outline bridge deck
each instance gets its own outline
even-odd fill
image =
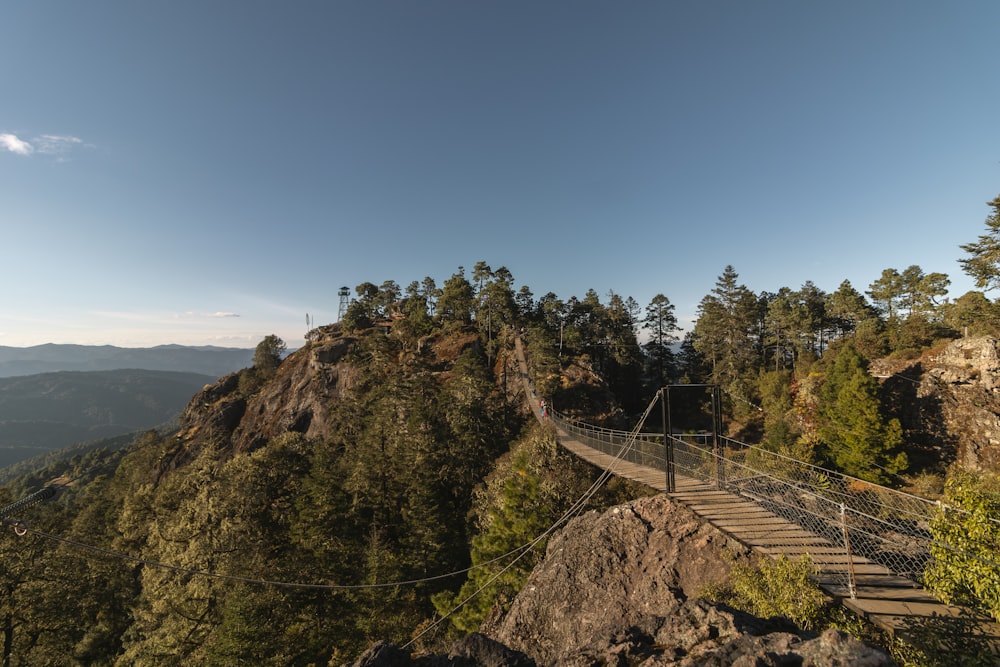
[[[676,474],[674,492],[669,495],[730,536],[757,551],[774,556],[785,554],[794,557],[807,553],[819,570],[818,583],[826,593],[840,600],[843,605],[891,633],[903,636],[921,620],[936,617],[968,617],[968,610],[939,602],[914,583],[866,559],[855,556],[852,561],[856,580],[856,596],[852,599],[844,580],[848,565],[843,546],[832,543],[762,508],[752,501],[718,489],[707,483]],[[556,426],[557,439],[563,447],[599,468],[665,492],[667,487],[663,471],[623,461],[584,445]],[[988,622],[981,625],[984,634],[1000,642],[1000,626]]]
[[[819,570],[817,582],[828,595],[840,600],[844,606],[894,635],[905,637],[908,632],[919,631],[920,622],[943,617],[970,618],[970,610],[940,602],[914,583],[869,560],[856,556],[849,563],[844,548],[764,509],[752,501],[719,489],[709,483],[676,474],[673,492],[669,495],[733,538],[759,552],[774,556],[785,554],[794,557],[807,553]],[[660,470],[620,460],[581,443],[553,423],[558,441],[564,448],[601,469],[646,485],[665,493],[667,488],[665,473]],[[515,344],[526,400],[530,410],[541,419],[532,402],[535,394],[531,385],[520,339]],[[988,639],[995,653],[1000,654],[1000,625],[984,618],[976,627],[976,634]],[[845,584],[847,567],[853,567],[856,585],[854,598]]]

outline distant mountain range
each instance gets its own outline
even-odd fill
[[[103,371],[123,369],[138,369],[192,373],[218,377],[252,365],[254,350],[250,349],[209,346],[198,347],[174,345],[165,345],[148,348],[123,348],[112,346],[94,346],[59,344],[44,344],[25,348],[0,346],[0,378],[64,371]]]
[[[0,467],[9,466],[79,443],[92,442],[161,426],[177,418],[192,396],[205,385],[226,374],[252,366],[254,350],[208,346],[199,347],[168,345],[146,348],[52,344],[24,348],[0,346]]]
[[[215,376],[190,373],[130,369],[126,370],[80,372],[68,371],[0,379],[0,467],[81,442],[109,438],[159,426],[176,418],[197,391],[215,380]]]

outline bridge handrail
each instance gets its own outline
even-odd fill
[[[918,520],[929,520],[940,506],[937,502],[802,461],[753,445],[719,435],[721,457],[733,463],[734,454],[742,450],[751,453],[759,463],[770,461],[768,473],[798,487],[847,505],[856,511],[863,512],[867,503],[858,504],[861,492],[866,491],[894,500],[891,506]],[[625,442],[631,433],[621,430],[594,426],[568,417],[553,410],[552,415],[569,431],[590,436],[599,442],[616,443]],[[671,434],[672,442],[691,444],[689,440],[710,438],[711,434]],[[643,441],[663,443],[663,434],[641,433],[635,437]],[[783,477],[774,473],[796,471],[802,473],[802,478]]]
[[[926,562],[930,557],[930,522],[939,507],[938,503],[801,461],[726,437],[719,437],[717,453],[711,445],[711,434],[670,434],[669,439],[674,448],[674,466],[682,474],[711,483],[751,500],[772,512],[836,544],[842,543],[847,530],[854,536],[853,553],[883,565],[897,574],[919,582]],[[592,448],[617,457],[634,435],[626,431],[595,426],[573,419],[553,410],[549,415],[558,426]],[[641,433],[636,435],[632,450],[624,455],[625,460],[666,471],[667,457],[662,434]]]

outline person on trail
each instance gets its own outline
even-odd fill
[[[539,404],[540,413],[543,419],[548,416],[548,407],[545,401],[541,400]]]

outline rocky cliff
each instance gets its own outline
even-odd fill
[[[359,380],[359,369],[349,358],[359,338],[344,335],[339,324],[314,329],[307,344],[283,360],[272,376],[250,393],[241,388],[241,378],[253,369],[248,369],[222,377],[216,383],[206,386],[191,399],[181,417],[181,430],[177,435],[174,453],[164,462],[161,473],[174,469],[193,459],[207,442],[222,443],[233,454],[251,452],[283,433],[298,432],[309,438],[322,439],[329,431],[329,404],[344,399]],[[446,335],[428,336],[419,341],[417,353],[430,368],[444,377],[463,350],[480,345],[474,331],[457,331]],[[367,332],[359,335],[382,336],[386,334]]]
[[[955,462],[970,470],[1000,472],[1000,341],[992,338],[963,338],[927,352],[916,360],[881,360],[872,364],[871,373],[884,379],[885,387],[907,433],[908,439],[922,449],[927,462],[940,462],[945,465]]]
[[[834,630],[818,636],[801,633],[780,619],[758,619],[697,597],[704,585],[725,579],[734,559],[747,557],[742,546],[663,495],[634,501],[602,513],[592,512],[574,520],[550,540],[544,562],[535,570],[508,612],[484,623],[483,634],[466,637],[446,654],[413,656],[397,647],[379,644],[355,662],[355,667],[383,665],[548,665],[562,667],[600,665],[692,666],[706,665],[893,665],[888,655]]]

